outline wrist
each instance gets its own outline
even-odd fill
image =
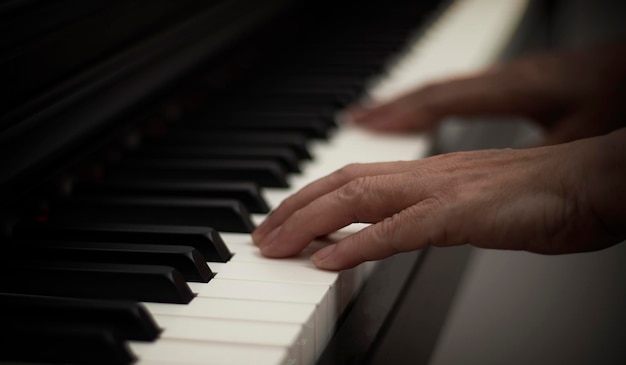
[[[607,235],[614,238],[618,242],[626,238],[626,127],[605,135],[581,141],[581,143],[588,144],[588,148],[582,148],[578,150],[587,156],[579,156],[587,162],[583,164],[582,177],[582,194],[590,210]]]

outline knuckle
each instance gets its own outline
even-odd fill
[[[335,171],[334,175],[336,179],[342,181],[347,182],[359,176],[359,172],[362,168],[362,164],[356,163],[352,163],[347,165],[346,165],[339,169]]]
[[[451,202],[455,199],[456,193],[456,189],[453,183],[447,182],[449,183],[442,184],[440,188],[441,190],[434,192],[427,198],[421,202],[425,206],[428,208],[428,211],[434,211],[449,206]]]
[[[447,164],[453,164],[455,165],[459,163],[463,163],[469,160],[473,159],[471,153],[465,152],[452,152],[443,154],[434,157],[439,163],[443,162]]]
[[[388,255],[395,254],[402,251],[395,245],[396,240],[394,239],[397,233],[399,216],[397,213],[391,216],[384,219],[377,224],[375,229],[371,231],[372,235],[372,239],[378,247],[385,247]]]
[[[309,223],[310,221],[310,214],[304,209],[299,209],[294,212],[285,223],[282,229],[282,233],[288,237],[292,240],[297,231],[297,237],[304,237],[308,240],[312,240],[324,234],[324,232],[318,227]]]
[[[279,211],[281,216],[286,214],[291,215],[295,211],[302,208],[308,203],[301,201],[301,200],[298,194],[294,194],[287,197],[273,210],[273,214],[277,214]]]
[[[284,209],[286,208],[295,206],[296,196],[294,195],[290,195],[281,202],[278,206],[279,209]]]
[[[362,262],[369,261],[373,259],[373,255],[370,254],[366,242],[367,238],[365,232],[361,231],[355,234],[355,238],[351,241],[351,244],[349,249],[351,253],[357,257],[358,261]]]
[[[303,213],[303,209],[298,209],[294,211],[289,218],[290,221],[295,222],[301,222],[304,215]]]
[[[471,229],[474,220],[469,214],[479,215],[481,213],[475,212],[468,212],[465,207],[461,207],[451,202],[448,196],[437,195],[433,195],[421,203],[421,207],[415,206],[410,208],[415,209],[415,213],[410,215],[415,225],[420,224],[424,229],[421,234],[424,241],[428,245],[440,247],[469,243],[468,228]]]
[[[422,166],[420,167],[412,170],[408,172],[406,172],[406,174],[408,178],[407,180],[412,182],[421,181],[423,179],[435,176],[438,172],[436,170],[430,167],[426,166]]]
[[[380,228],[376,232],[376,239],[381,243],[390,241],[388,240],[395,235],[397,229],[396,226],[398,214],[395,214],[386,218],[380,222]]]
[[[336,191],[336,198],[341,201],[351,204],[361,201],[364,196],[371,190],[371,184],[370,179],[363,177],[359,177],[342,186],[341,188]]]

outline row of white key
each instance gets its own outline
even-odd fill
[[[296,258],[273,260],[262,257],[247,234],[223,233],[224,240],[235,256],[224,264],[209,263],[216,277],[208,283],[189,283],[197,297],[188,305],[144,303],[164,330],[160,339],[154,343],[131,342],[131,349],[140,359],[139,364],[313,364],[331,337],[338,318],[360,287],[375,264],[368,263],[340,273],[317,270],[307,257],[323,243],[315,243]],[[466,0],[454,2],[449,8],[402,58],[386,78],[373,85],[371,94],[378,99],[388,98],[438,77],[477,69],[491,62],[523,12],[527,0]],[[271,207],[277,206],[282,200],[308,183],[349,163],[413,159],[425,156],[431,141],[424,135],[398,136],[374,134],[349,126],[342,126],[331,140],[311,146],[315,160],[303,168],[304,172],[291,178],[290,189],[265,189],[263,193]],[[354,225],[337,234],[345,234],[361,227]],[[263,216],[254,216],[257,222],[263,221]]]

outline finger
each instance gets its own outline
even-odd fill
[[[465,77],[429,85],[384,104],[367,108],[355,107],[347,112],[348,119],[353,123],[379,130],[389,131],[412,130],[425,130],[434,126],[438,121],[447,116],[508,115],[517,115],[535,118],[544,111],[552,101],[545,97],[545,90],[534,77],[529,77],[526,65],[522,64],[503,68],[476,76]]]
[[[337,243],[319,250],[310,258],[318,268],[329,270],[340,270],[353,267],[363,262],[382,259],[398,253],[421,249],[435,243],[442,245],[448,239],[444,207],[436,199],[427,199],[419,203],[345,238]]]
[[[399,161],[395,162],[389,162],[365,164],[352,164],[336,171],[327,176],[309,184],[293,195],[284,200],[257,228],[253,233],[253,240],[260,247],[267,243],[269,234],[273,231],[298,210],[302,208],[316,199],[330,192],[335,190],[349,182],[360,177],[377,175],[392,174],[405,171],[411,162],[407,161]]]
[[[275,234],[270,234],[272,241],[261,247],[262,254],[271,257],[280,257],[291,256],[299,252],[317,237],[333,232],[352,223],[370,223],[380,221],[423,199],[422,195],[426,187],[405,174],[395,174],[358,178],[327,194],[315,200],[289,217],[277,230]]]
[[[614,101],[610,95],[605,97],[600,97],[590,102],[583,108],[581,108],[574,113],[564,118],[554,125],[543,142],[544,145],[558,144],[573,141],[578,139],[592,137],[606,134],[623,126],[625,117],[624,112],[620,110],[621,103]]]
[[[352,106],[343,113],[344,117],[347,122],[376,130],[394,132],[394,131],[415,130],[420,131],[430,129],[438,120],[438,116],[430,111],[428,105],[419,105],[414,102],[426,94],[426,89],[421,89],[381,104],[359,105]]]

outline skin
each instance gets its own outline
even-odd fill
[[[622,44],[608,44],[588,50],[564,51],[537,55],[494,67],[476,75],[469,75],[435,83],[409,93],[382,105],[373,105],[369,102],[354,106],[347,111],[350,120],[354,123],[370,129],[385,132],[412,131],[426,131],[432,129],[442,118],[453,115],[464,116],[496,115],[507,116],[512,115],[526,117],[547,129],[545,144],[555,144],[607,133],[624,125],[626,117],[626,108],[621,105],[626,98],[626,46]]]
[[[434,126],[442,118],[449,115],[512,114],[530,117],[547,128],[546,145],[534,148],[486,150],[446,154],[420,160],[350,165],[310,184],[281,203],[253,233],[253,239],[264,255],[270,257],[287,257],[297,254],[313,240],[355,222],[370,223],[368,227],[320,250],[311,257],[315,265],[322,269],[339,270],[352,267],[364,261],[381,259],[399,253],[433,246],[473,245],[477,247],[528,251],[546,254],[559,254],[603,249],[622,241],[626,235],[626,141],[620,86],[626,73],[623,66],[624,47],[610,46],[588,52],[560,53],[538,56],[495,68],[479,75],[444,82],[419,89],[389,103],[372,108],[357,107],[349,111],[354,123],[379,131],[425,130]]]

